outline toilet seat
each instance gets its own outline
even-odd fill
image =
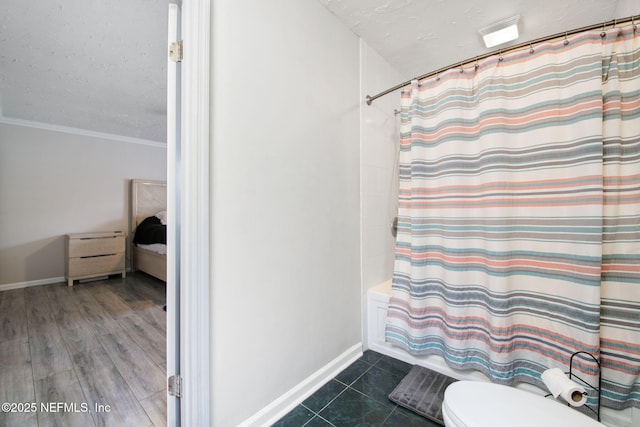
[[[470,381],[459,381],[452,384],[446,389],[442,410],[445,426],[450,427],[550,427],[604,427],[602,424],[554,399],[548,398],[515,388],[491,383]]]

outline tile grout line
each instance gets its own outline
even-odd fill
[[[302,403],[300,405],[312,412],[315,415],[323,419],[325,419],[320,415],[320,411],[321,412],[329,406],[341,395],[350,387],[347,384],[346,387],[341,391],[320,409],[317,412],[308,407]],[[339,380],[335,380],[338,382],[344,385],[346,385]],[[330,380],[331,381],[335,379]]]
[[[367,372],[375,367],[380,370],[384,372],[394,374],[390,369],[386,369],[381,366],[377,365],[383,360],[385,356],[383,355],[377,359],[375,363],[373,363],[371,367],[360,376],[362,377]],[[389,399],[389,400],[394,406],[384,419],[381,424],[382,425],[391,417],[393,413],[397,411],[399,405]],[[347,386],[350,388],[371,400],[378,403],[382,403],[372,396],[370,396],[350,386]],[[355,384],[356,380],[351,384]]]
[[[382,422],[381,425],[384,425],[387,420],[389,420],[393,413],[394,414],[396,412],[399,405],[397,404],[396,403],[393,409],[392,409]]]
[[[368,365],[367,369],[366,369],[349,384],[346,383],[340,380],[335,377],[330,380],[327,384],[331,381],[335,381],[345,386],[343,390],[334,397],[319,410],[316,412],[302,403],[299,404],[314,414],[314,416],[308,422],[303,425],[307,425],[316,416],[333,426],[335,425],[320,415],[320,413],[333,403],[340,396],[347,390],[350,389],[355,391],[359,393],[368,398],[371,398],[365,395],[357,390],[351,387],[351,385],[358,381],[365,373],[372,369],[374,365],[364,361],[362,361]]]
[[[385,405],[389,402],[391,405],[390,410],[381,422],[384,423],[388,421],[394,413],[398,411],[399,405],[393,401],[385,402],[381,402],[376,398],[365,393],[359,390],[353,386],[369,372],[375,367],[379,370],[388,374],[402,373],[403,375],[407,374],[400,369],[398,373],[391,365],[386,368],[380,364],[386,358],[382,355],[372,362],[362,359],[359,360],[365,365],[362,365],[365,369],[356,377],[348,383],[335,377],[329,381],[335,381],[345,388],[343,389],[317,411],[313,410],[303,403],[299,403],[304,409],[311,413],[311,418],[302,425],[307,426],[317,417],[325,422],[329,425],[336,426],[320,414],[330,406],[342,395],[349,389],[368,399],[377,404]]]

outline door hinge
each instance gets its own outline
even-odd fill
[[[182,377],[177,375],[173,375],[175,376],[170,376],[168,379],[168,394],[175,397],[180,398],[182,394]]]
[[[169,57],[171,61],[176,62],[181,62],[183,58],[183,41],[181,40],[176,42],[172,42],[169,46]]]

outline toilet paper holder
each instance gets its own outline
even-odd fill
[[[577,351],[572,354],[570,358],[569,369],[568,375],[570,380],[574,377],[587,387],[597,392],[597,406],[595,410],[587,404],[583,405],[590,410],[597,416],[597,422],[601,421],[600,416],[600,408],[601,386],[602,379],[601,372],[601,365],[598,359],[592,354],[585,351]],[[573,372],[573,363],[576,356],[582,354],[588,356],[597,364],[598,379],[598,383],[597,387],[584,380],[578,376]]]

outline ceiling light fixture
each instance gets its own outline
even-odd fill
[[[479,32],[482,36],[486,47],[489,48],[495,47],[517,39],[519,37],[518,28],[518,23],[521,15],[517,15],[486,27],[479,30]]]

